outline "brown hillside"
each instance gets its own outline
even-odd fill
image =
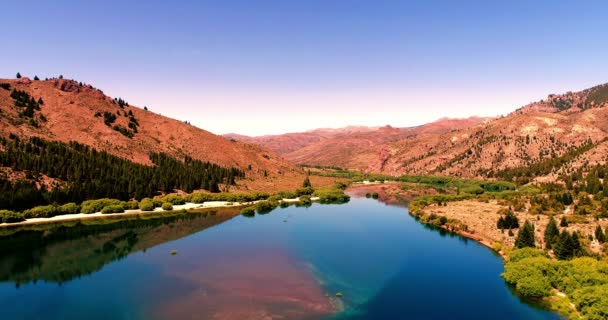
[[[50,140],[56,140],[64,142],[75,141],[142,164],[151,164],[147,154],[151,152],[164,152],[177,157],[187,156],[227,167],[237,167],[245,171],[247,184],[253,184],[252,188],[274,189],[280,176],[284,179],[282,187],[295,187],[303,180],[303,172],[298,168],[274,153],[260,146],[239,142],[234,142],[188,124],[127,104],[121,108],[116,100],[107,96],[100,90],[72,80],[54,79],[43,81],[33,81],[27,78],[15,79],[0,79],[0,84],[4,83],[10,85],[10,90],[0,88],[0,135],[7,136],[11,133],[21,137],[35,136]],[[40,111],[36,111],[33,119],[37,125],[28,118],[19,116],[20,108],[15,106],[10,94],[13,89],[25,91],[34,98],[43,100]],[[137,131],[131,139],[110,127],[117,125],[128,128],[129,122],[129,111],[139,124]],[[116,121],[109,126],[104,123],[104,112],[116,115]]]
[[[560,163],[543,165],[546,170],[531,173],[539,180],[552,181],[561,173],[566,173],[589,164],[604,163],[608,160],[608,98],[608,83],[578,92],[571,92],[561,95],[551,94],[547,99],[527,105],[504,117],[493,119],[472,118],[466,119],[444,119],[418,127],[402,129],[386,127],[364,132],[347,132],[326,137],[315,142],[281,147],[282,151],[293,150],[283,154],[285,158],[294,162],[314,165],[333,166],[390,174],[437,174],[470,177],[491,177],[508,168],[530,168],[534,164],[544,164],[556,158]],[[286,137],[274,136],[271,141],[281,140],[288,145]],[[273,142],[264,141],[264,145],[273,148]],[[588,142],[593,144],[588,148],[582,148]],[[254,138],[247,141],[260,143]]]

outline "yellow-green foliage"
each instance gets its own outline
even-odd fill
[[[140,201],[139,204],[139,209],[142,211],[153,211],[155,207],[154,202],[149,198],[145,198]]]
[[[346,195],[343,190],[338,188],[335,186],[330,186],[332,187],[327,187],[315,189],[313,196],[319,197],[319,202],[324,203],[345,203],[350,200],[350,196]]]
[[[112,205],[121,205],[121,201],[119,200],[114,199],[102,198],[103,199],[93,200],[88,200],[83,202],[81,206],[81,209],[82,213],[89,214],[97,212],[99,212],[105,207]]]
[[[163,197],[162,200],[163,203],[170,203],[174,205],[181,205],[185,204],[186,200],[182,197],[178,195],[172,194],[171,194]]]
[[[195,192],[184,197],[187,202],[198,203],[202,203],[212,201],[223,201],[243,203],[266,199],[270,196],[268,193],[261,192],[241,193],[209,193]]]
[[[109,205],[104,207],[101,211],[102,214],[121,213],[125,212],[122,204],[115,204],[113,205]]]
[[[0,210],[0,222],[3,223],[13,223],[23,221],[24,219],[22,215],[18,213],[8,210]]]
[[[550,260],[542,250],[527,248],[513,251],[505,265],[505,271],[502,276],[508,283],[513,284],[518,292],[524,296],[539,298],[551,296],[553,288],[566,293],[570,301],[574,303],[583,316],[592,320],[606,319],[608,315],[608,262],[586,257],[578,258],[568,261]]]
[[[161,208],[166,211],[170,211],[173,210],[173,204],[170,202],[166,202],[162,204]]]

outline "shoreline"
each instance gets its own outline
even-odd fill
[[[91,219],[95,219],[129,217],[140,215],[144,216],[150,214],[168,212],[166,213],[178,212],[183,210],[187,212],[191,212],[195,210],[219,208],[240,208],[250,206],[264,200],[257,200],[257,201],[238,203],[239,202],[219,201],[211,201],[200,203],[194,203],[188,202],[182,205],[174,205],[172,210],[165,210],[159,207],[151,211],[143,211],[139,209],[127,210],[121,213],[114,213],[104,214],[100,212],[97,212],[89,214],[79,213],[75,214],[59,215],[48,218],[31,218],[24,221],[13,223],[0,223],[0,229],[8,227],[34,225],[40,225],[59,222],[74,221],[79,221]],[[299,198],[288,199],[286,198],[279,201],[286,203],[296,203],[300,201]],[[311,197],[311,201],[318,201],[320,197]]]

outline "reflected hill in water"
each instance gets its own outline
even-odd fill
[[[181,238],[219,224],[239,214],[238,209],[223,209],[219,210],[184,213],[176,213],[169,216],[161,216],[153,218],[141,218],[126,220],[107,220],[100,224],[86,224],[82,220],[74,226],[68,226],[64,224],[44,225],[23,227],[11,234],[0,237],[0,281],[13,282],[18,286],[25,283],[40,281],[62,283],[96,272],[111,262],[124,258],[130,254]]]

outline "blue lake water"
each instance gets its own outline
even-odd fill
[[[348,204],[279,208],[270,213],[249,218],[230,212],[211,214],[191,214],[183,217],[118,223],[94,227],[83,226],[35,232],[24,232],[0,239],[0,319],[340,319],[560,319],[556,315],[523,302],[511,292],[500,276],[503,269],[501,260],[488,249],[472,241],[427,227],[412,218],[403,207],[386,205],[371,199],[353,198]]]

